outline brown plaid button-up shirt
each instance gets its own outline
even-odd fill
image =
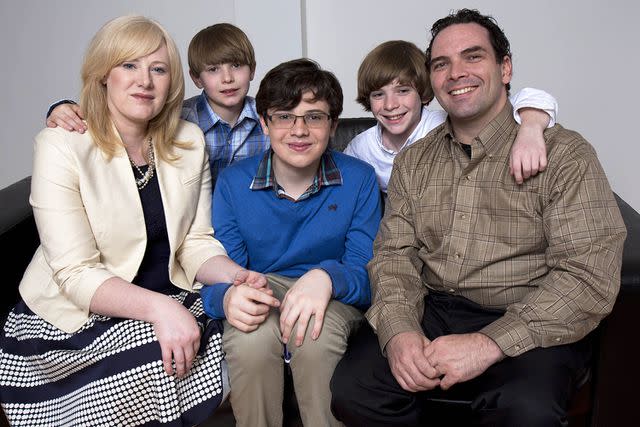
[[[575,342],[588,334],[611,309],[619,289],[622,252],[626,229],[603,170],[592,147],[578,134],[557,125],[545,131],[548,154],[548,169],[518,186],[509,173],[509,155],[518,127],[512,116],[512,105],[508,103],[501,112],[472,143],[472,158],[468,157],[455,139],[448,121],[397,156],[389,184],[386,210],[374,247],[374,257],[368,266],[374,301],[366,316],[377,332],[382,350],[394,335],[407,331],[422,331],[420,324],[424,307],[424,298],[430,289],[462,296],[486,307],[506,310],[504,316],[479,331],[492,338],[507,356],[516,356],[531,349]]]

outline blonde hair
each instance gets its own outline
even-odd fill
[[[392,40],[381,44],[368,53],[359,67],[357,80],[358,92],[356,101],[362,105],[366,111],[371,111],[371,106],[369,98],[371,92],[376,91],[397,79],[401,85],[409,85],[416,89],[424,105],[428,104],[433,98],[433,92],[430,84],[428,72],[425,63],[425,54],[413,43],[401,40]]]
[[[107,103],[107,90],[104,82],[111,70],[126,61],[149,55],[163,46],[167,47],[169,61],[170,85],[166,102],[162,109],[148,124],[148,136],[152,137],[157,153],[163,160],[170,161],[177,159],[172,150],[174,145],[182,146],[186,144],[174,140],[178,128],[182,103],[184,98],[184,79],[178,51],[174,42],[166,30],[157,22],[142,16],[122,16],[109,21],[96,33],[86,51],[81,74],[83,83],[80,99],[80,104],[88,124],[88,129],[98,147],[110,158],[118,153],[123,144],[114,129]]]

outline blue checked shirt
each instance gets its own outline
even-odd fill
[[[328,150],[323,153],[318,169],[318,172],[309,188],[295,201],[298,202],[303,200],[318,192],[322,186],[338,185],[342,185],[342,177],[340,172],[332,157],[331,152]],[[272,149],[265,153],[265,154],[258,167],[257,172],[250,186],[250,190],[260,190],[273,188],[279,198],[287,198],[293,200],[277,182],[276,182],[272,164]]]
[[[197,124],[204,133],[206,145],[209,155],[209,160],[212,178],[212,184],[214,189],[219,172],[233,162],[261,153],[269,147],[269,138],[262,132],[255,106],[255,99],[249,96],[245,98],[244,106],[235,126],[232,128],[212,110],[203,91],[201,94],[184,101],[181,118]]]

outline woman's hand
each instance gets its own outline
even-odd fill
[[[200,345],[200,329],[193,315],[178,301],[166,295],[146,289],[131,283],[119,277],[114,276],[108,279],[99,286],[91,299],[90,308],[91,312],[108,316],[141,320],[152,324],[161,349],[163,365],[168,375],[175,374],[171,362],[175,360],[175,373],[178,377],[182,377],[190,370]]]
[[[242,284],[246,284],[251,287],[255,289],[263,289],[268,290],[266,277],[262,273],[256,272],[252,270],[242,269],[237,272],[234,277],[233,284],[234,286],[238,286]]]
[[[155,308],[155,314],[152,319],[154,330],[162,351],[162,359],[165,371],[169,376],[174,373],[171,361],[175,361],[175,373],[178,378],[184,377],[190,370],[199,348],[201,331],[193,315],[177,301],[169,297],[163,296],[164,298]]]

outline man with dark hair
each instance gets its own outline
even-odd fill
[[[336,417],[349,425],[428,425],[434,416],[424,399],[470,398],[475,420],[479,425],[538,426],[566,425],[566,409],[571,396],[588,367],[591,352],[590,333],[611,310],[619,288],[622,247],[626,231],[616,203],[594,150],[580,135],[557,125],[545,131],[549,162],[547,170],[518,187],[509,177],[508,154],[518,131],[507,96],[512,70],[509,42],[492,18],[464,9],[435,23],[427,55],[432,89],[449,117],[445,123],[397,156],[389,184],[385,216],[374,246],[374,257],[368,266],[372,289],[372,305],[366,316],[371,326],[363,326],[354,337],[332,380],[332,408]]]
[[[360,160],[327,149],[330,136],[334,133],[342,107],[342,90],[335,76],[306,58],[280,64],[265,75],[256,97],[256,106],[264,132],[271,139],[271,149],[261,155],[240,161],[221,172],[214,194],[213,223],[216,237],[221,241],[231,258],[241,265],[267,275],[269,290],[255,289],[247,285],[217,285],[206,287],[202,296],[209,316],[226,319],[223,344],[229,369],[232,407],[239,426],[282,426],[284,363],[290,364],[302,420],[305,426],[340,425],[330,412],[329,379],[346,348],[349,335],[364,319],[360,309],[370,305],[370,286],[365,266],[372,256],[373,241],[380,221],[380,196],[373,168]]]

